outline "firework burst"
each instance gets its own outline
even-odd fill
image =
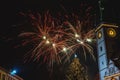
[[[94,37],[95,37],[94,32],[94,30],[91,30],[87,32],[88,31],[82,28],[90,25],[87,25],[89,21],[90,20],[84,21],[80,21],[78,16],[77,16],[73,14],[71,15],[75,18],[70,17],[72,18],[72,21],[67,21],[69,20],[69,16],[67,15],[64,16],[68,19],[65,21],[61,21],[54,18],[48,12],[43,15],[37,14],[36,15],[30,14],[21,14],[27,17],[29,17],[30,20],[29,20],[32,25],[32,26],[34,29],[34,31],[24,32],[19,35],[19,37],[23,37],[25,38],[22,44],[25,45],[32,43],[34,47],[28,52],[30,52],[33,54],[28,53],[26,56],[30,55],[30,59],[34,60],[35,61],[39,61],[43,62],[44,63],[48,63],[50,67],[53,67],[53,63],[57,63],[60,64],[60,63],[69,61],[71,55],[74,54],[75,54],[76,51],[79,51],[80,53],[80,48],[82,48],[85,57],[86,59],[86,54],[89,52],[94,58],[93,53],[93,49],[90,45],[90,42],[92,42]],[[42,61],[41,60],[42,57]],[[64,23],[61,23],[62,22]],[[86,23],[87,21],[87,24]]]
[[[83,50],[83,52],[86,60],[86,55],[87,51],[91,54],[94,59],[93,50],[93,49],[91,45],[90,44],[94,39],[95,38],[95,34],[94,29],[91,30],[87,32],[84,31],[86,30],[82,30],[82,26],[80,21],[79,20],[75,23],[77,24],[72,25],[74,24],[72,24],[68,21],[65,22],[66,25],[68,25],[69,29],[66,29],[67,34],[66,34],[69,38],[67,42],[67,45],[68,43],[70,50],[71,48],[74,53],[72,54],[74,54],[77,50],[79,54],[80,52],[80,48],[84,49]]]
[[[68,47],[68,45],[66,43],[66,38],[64,38],[63,30],[62,30],[61,26],[58,25],[57,21],[54,21],[50,14],[48,13],[47,13],[43,16],[45,17],[40,17],[42,16],[38,14],[36,18],[35,16],[31,14],[27,15],[31,18],[31,22],[33,26],[35,29],[35,31],[33,32],[25,32],[20,34],[19,37],[25,37],[26,41],[25,39],[23,43],[25,45],[29,43],[34,43],[34,47],[30,52],[32,51],[32,55],[29,57],[35,61],[39,61],[43,56],[43,60],[42,62],[48,63],[50,67],[52,67],[54,62],[61,63],[61,59],[67,55],[61,53],[66,51],[66,47]],[[29,38],[30,40],[27,39]]]

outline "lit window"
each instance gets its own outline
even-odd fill
[[[116,35],[116,31],[112,28],[108,28],[107,30],[107,34],[111,37],[115,37]]]
[[[102,36],[102,32],[100,30],[97,35],[98,38],[100,39]]]

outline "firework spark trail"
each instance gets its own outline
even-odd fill
[[[78,16],[74,14],[71,15],[75,18],[70,17],[72,20],[73,21],[69,21],[69,15],[65,15],[67,19],[67,21],[62,21],[64,22],[61,24],[60,25],[61,21],[56,19],[55,19],[47,12],[44,16],[39,14],[39,12],[37,15],[29,14],[22,14],[30,19],[30,22],[35,31],[28,32],[24,32],[19,35],[19,37],[24,37],[23,45],[26,45],[30,43],[33,43],[33,47],[34,46],[26,56],[30,55],[30,58],[34,60],[34,61],[38,61],[41,60],[42,57],[43,59],[44,60],[40,62],[47,63],[51,67],[53,67],[53,64],[56,63],[60,64],[61,62],[65,62],[69,61],[71,55],[74,54],[75,54],[76,51],[79,51],[80,53],[79,49],[82,48],[84,53],[85,59],[86,59],[87,50],[94,58],[93,53],[93,48],[89,44],[95,36],[94,34],[94,30],[91,30],[87,32],[82,28],[90,25],[85,24],[86,22],[82,21],[80,21]],[[30,52],[32,52],[31,56],[30,53]],[[91,22],[88,20],[87,22]]]
[[[67,40],[68,45],[71,45],[69,46],[73,51],[74,49],[73,53],[74,52],[81,47],[82,47],[84,54],[86,60],[86,55],[87,51],[91,54],[94,59],[93,50],[92,46],[88,43],[91,42],[94,37],[95,37],[94,30],[91,30],[85,33],[82,29],[82,25],[81,25],[80,21],[77,21],[76,25],[74,26],[68,21],[66,21],[65,24],[67,24],[69,27],[70,28],[66,30],[69,30],[65,32],[69,32],[65,35],[69,36],[68,42]]]
[[[32,50],[32,53],[31,58],[35,60],[33,61],[39,61],[42,55],[43,59],[43,62],[45,62],[49,64],[49,66],[53,66],[53,64],[54,62],[61,63],[61,57],[63,57],[58,54],[61,54],[64,48],[69,46],[66,43],[66,39],[64,38],[63,37],[64,34],[63,33],[60,26],[59,25],[55,25],[55,21],[52,18],[49,13],[46,13],[43,19],[41,16],[42,15],[38,15],[37,19],[33,14],[29,14],[28,17],[32,18],[31,19],[31,22],[33,26],[34,27],[36,28],[34,32],[24,32],[19,35],[19,37],[24,37],[25,39],[23,43],[23,45],[26,45],[30,43],[34,43],[34,48],[30,50]],[[28,54],[27,57],[29,54],[28,52]],[[67,54],[63,55],[64,56]],[[26,16],[28,15],[24,15]]]

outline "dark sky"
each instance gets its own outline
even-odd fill
[[[17,41],[16,37],[18,34],[20,30],[14,26],[13,25],[17,24],[20,22],[22,22],[20,17],[18,15],[19,12],[36,11],[43,12],[47,10],[49,10],[54,13],[58,12],[65,12],[61,6],[64,6],[68,12],[74,11],[70,9],[73,8],[78,8],[78,7],[81,3],[82,2],[86,2],[89,4],[93,5],[96,9],[96,14],[98,18],[99,14],[99,10],[97,2],[99,1],[95,0],[5,0],[0,3],[2,3],[0,15],[1,22],[0,29],[0,65],[8,70],[14,69],[14,68],[18,69],[18,74],[26,80],[49,80],[48,77],[49,72],[47,71],[45,66],[43,65],[41,66],[36,63],[33,62],[29,63],[24,63],[23,56],[26,52],[27,48],[21,48],[23,47],[17,48],[15,48],[15,45],[19,44],[19,41]],[[111,22],[119,24],[120,22],[120,8],[118,0],[103,0],[105,4],[104,21],[109,22]],[[97,62],[92,62],[92,60],[88,63],[85,64],[90,65],[92,66],[89,66],[89,72],[91,75],[92,76],[96,74],[97,72],[97,65],[96,67]],[[95,71],[92,67],[96,68]]]

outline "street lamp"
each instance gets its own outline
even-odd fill
[[[9,73],[12,75],[15,75],[17,72],[17,70],[13,70]]]

